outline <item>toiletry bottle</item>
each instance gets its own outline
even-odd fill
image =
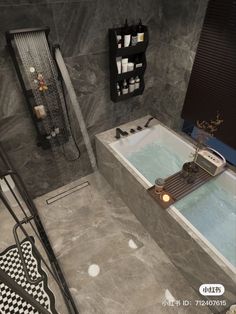
[[[122,58],[121,57],[117,57],[116,60],[117,66],[117,70],[118,74],[121,74],[122,66]]]
[[[117,47],[120,48],[122,47],[122,37],[120,29],[117,28],[117,30],[115,30],[116,39],[117,43]]]
[[[140,78],[137,76],[136,75],[135,82],[135,90],[140,88]]]
[[[142,61],[140,57],[138,55],[135,59],[135,60],[134,64],[135,62],[135,67],[136,69],[142,67],[143,63],[142,65]]]
[[[126,18],[124,29],[123,28],[124,36],[124,47],[128,47],[130,44],[131,38],[131,34],[130,29],[128,25],[127,19]]]
[[[121,95],[121,91],[119,83],[117,81],[117,95],[120,96]]]
[[[127,72],[128,64],[128,58],[122,58],[121,62],[122,66],[122,73],[126,73]]]
[[[129,81],[129,92],[132,93],[135,89],[135,81],[133,77],[131,77]]]
[[[121,35],[117,35],[117,44],[118,48],[122,48],[122,36]]]
[[[128,92],[128,85],[126,79],[124,79],[122,89],[122,94],[127,94]]]
[[[133,71],[134,69],[134,63],[133,62],[129,62],[127,65],[127,72]]]
[[[131,40],[131,46],[135,46],[137,43],[137,31],[135,26],[132,27]]]
[[[142,23],[140,18],[139,23],[137,27],[137,42],[143,42],[144,40],[144,25],[143,27]]]

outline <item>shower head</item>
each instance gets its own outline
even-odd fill
[[[47,37],[50,31],[50,28],[46,26],[45,27],[31,28],[22,29],[18,29],[6,31],[5,35],[6,37],[7,43],[8,43],[12,40],[13,40],[15,35],[18,34],[28,33],[37,32],[45,32],[45,33]]]

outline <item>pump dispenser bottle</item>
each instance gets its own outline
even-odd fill
[[[131,33],[130,29],[128,25],[127,19],[125,20],[124,31],[124,47],[128,47],[130,45],[131,37]]]
[[[142,22],[140,18],[139,23],[137,27],[137,42],[143,42],[144,40],[144,25],[143,27]]]
[[[132,27],[131,38],[131,46],[135,46],[137,43],[137,31],[135,26]]]

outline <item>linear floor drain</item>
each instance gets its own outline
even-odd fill
[[[73,187],[58,194],[46,200],[46,202],[48,205],[53,203],[69,195],[90,185],[88,181],[87,181],[83,183]]]

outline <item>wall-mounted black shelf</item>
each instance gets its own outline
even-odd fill
[[[138,54],[145,52],[147,47],[148,42],[147,41],[147,32],[146,35],[146,41],[138,43],[134,46],[125,47],[121,48],[117,48],[116,52],[116,56],[127,56],[131,55]],[[117,42],[115,42],[116,47],[117,46]]]
[[[139,42],[134,46],[118,48],[117,39],[116,35],[122,33],[122,28],[117,28],[109,29],[109,35],[110,57],[110,89],[111,99],[114,103],[120,101],[142,94],[145,88],[144,76],[146,68],[146,57],[145,55],[148,44],[149,39],[147,26],[143,26],[144,30],[144,42]],[[123,73],[118,73],[117,64],[116,62],[118,57],[133,59],[138,56],[142,62],[142,66],[136,68],[132,71],[127,72]],[[125,94],[118,95],[117,90],[117,83],[120,83],[133,77],[134,78],[138,76],[140,79],[140,87],[133,92]]]

